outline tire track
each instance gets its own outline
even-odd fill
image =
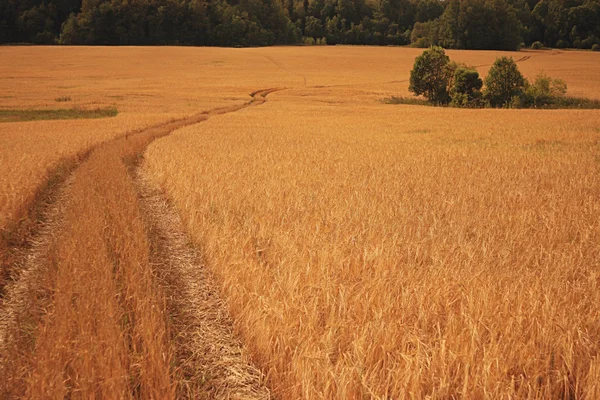
[[[278,62],[273,58],[271,56],[263,55],[263,57],[272,63],[277,67],[282,70],[286,72],[299,77],[303,79],[303,86],[307,87],[307,79],[305,75],[298,73],[284,67]]]
[[[517,63],[521,63],[527,61],[532,57],[534,56],[528,55],[527,56],[523,56],[515,61]],[[483,64],[473,66],[476,68],[489,67],[490,67],[494,64],[492,63],[488,64]]]
[[[152,244],[152,265],[167,291],[167,305],[173,328],[172,337],[176,344],[175,361],[179,374],[177,389],[177,398],[197,398],[207,394],[210,399],[271,399],[270,391],[264,386],[264,375],[250,363],[244,353],[242,343],[233,335],[233,325],[227,310],[226,303],[219,296],[217,286],[203,264],[187,236],[179,215],[168,202],[159,188],[155,187],[139,166],[132,172],[137,184],[141,207]]]
[[[76,389],[68,379],[98,380],[98,377],[79,377],[76,371],[71,371],[69,365],[63,365],[57,368],[68,368],[63,373],[76,378],[59,378],[59,388],[55,387],[56,378],[50,377],[51,381],[44,383],[43,371],[48,370],[48,366],[34,367],[37,346],[38,326],[46,327],[46,311],[52,309],[54,302],[53,287],[44,287],[48,282],[45,278],[49,269],[57,268],[61,260],[49,260],[49,254],[53,254],[52,243],[56,246],[57,238],[65,227],[62,223],[65,207],[70,207],[69,182],[76,179],[80,188],[91,187],[85,191],[101,197],[96,200],[92,199],[91,204],[97,203],[100,208],[112,204],[113,200],[101,200],[108,192],[96,193],[93,189],[95,182],[86,183],[85,175],[78,172],[86,165],[86,170],[95,170],[99,167],[109,169],[107,162],[123,163],[133,165],[147,145],[157,138],[165,136],[177,129],[204,121],[216,115],[221,115],[265,103],[267,95],[279,89],[271,88],[256,91],[250,94],[252,99],[244,104],[220,108],[150,127],[101,144],[89,150],[90,155],[72,165],[64,178],[53,186],[52,196],[43,196],[37,200],[43,204],[33,204],[32,207],[42,207],[45,211],[35,225],[39,227],[23,247],[10,249],[20,258],[13,263],[19,266],[14,280],[4,288],[6,295],[0,306],[0,389],[3,397],[23,396],[25,389],[30,393],[60,393]],[[268,398],[268,392],[259,382],[252,386],[247,382],[260,380],[260,375],[250,366],[240,366],[237,370],[232,367],[219,370],[224,373],[229,371],[231,375],[240,376],[241,371],[248,371],[248,378],[239,381],[251,388],[241,398]],[[133,397],[149,393],[156,393],[151,386],[145,387],[143,383],[133,382],[131,388]],[[232,359],[239,351],[239,343],[233,343],[229,352],[212,355],[216,360],[220,356]],[[221,381],[215,380],[210,393],[219,393],[219,386],[224,382],[233,387],[230,377]],[[144,378],[143,367],[133,364],[134,370],[143,369],[131,377]],[[142,331],[137,340],[155,340]],[[108,238],[107,244],[123,242],[124,238]],[[36,368],[34,375],[38,380],[34,382],[33,390],[30,382],[32,368]],[[177,304],[194,303],[195,299],[181,298]],[[111,178],[106,176],[101,186],[105,187]],[[189,296],[199,294],[188,290],[184,295]],[[177,341],[175,347],[186,346],[183,342]],[[131,302],[127,300],[123,305],[126,309]],[[62,373],[51,368],[53,375]],[[211,382],[205,375],[202,382]],[[202,291],[209,287],[197,285]],[[243,392],[238,386],[237,392],[240,396]],[[106,163],[102,167],[98,164],[99,160]],[[162,226],[155,219],[154,226]],[[119,220],[122,225],[127,220]],[[108,228],[97,227],[102,231]],[[230,336],[227,340],[236,341]],[[137,312],[133,309],[125,312]],[[50,323],[53,318],[50,312]]]

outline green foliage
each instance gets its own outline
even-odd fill
[[[479,73],[473,68],[462,66],[460,66],[455,69],[451,91],[452,105],[459,107],[477,107],[480,105],[482,97],[481,89],[483,85],[483,82],[479,76]]]
[[[427,48],[434,45],[437,45],[440,25],[438,21],[428,21],[426,22],[416,22],[410,36],[411,42],[411,47],[423,48]]]
[[[505,0],[449,0],[443,15],[438,20],[439,28],[437,35],[437,42],[448,48],[516,50],[522,41],[523,26],[512,3]]]
[[[383,99],[382,102],[386,104],[396,104],[413,105],[428,106],[432,106],[432,103],[424,99],[412,97],[393,96]]]
[[[501,57],[496,60],[490,70],[485,80],[485,87],[484,98],[494,107],[507,107],[511,105],[511,100],[515,97],[521,96],[526,86],[526,80],[520,72],[514,60],[510,57]]]
[[[315,45],[315,39],[312,37],[304,37],[303,40],[303,44],[306,45]]]
[[[409,90],[416,95],[423,95],[427,100],[411,98],[393,97],[382,100],[388,104],[445,105],[449,102],[451,106],[465,108],[500,107],[521,108],[600,109],[600,100],[567,97],[567,85],[562,79],[553,79],[543,73],[539,74],[533,82],[527,81],[520,72],[514,60],[508,57],[497,58],[485,79],[485,91],[481,92],[483,83],[476,69],[452,62],[441,47],[434,46],[417,57],[411,74]]]
[[[533,83],[529,83],[522,94],[515,100],[513,106],[516,108],[546,108],[554,104],[559,103],[562,98],[566,95],[567,89],[566,83],[560,79],[553,79],[541,72],[536,78]]]
[[[536,41],[531,44],[531,49],[540,50],[544,48],[544,44],[539,41]]]
[[[538,42],[549,47],[573,47],[589,49],[600,42],[600,0],[383,0],[377,1],[353,0],[0,0],[0,43],[21,42],[48,44],[59,42],[66,44],[109,44],[140,45],[173,44],[234,46],[250,46],[295,43],[303,43],[303,37],[311,37],[316,40],[325,37],[328,44],[411,45],[418,48],[439,45],[447,48],[515,50]]]
[[[600,51],[600,45],[598,44],[594,44],[591,49],[593,51]]]
[[[410,75],[410,81],[409,90],[416,95],[422,95],[431,102],[435,104],[446,104],[450,101],[450,97],[448,89],[453,72],[449,57],[445,53],[441,47],[434,46],[429,49],[424,51],[421,55],[417,57]]]
[[[557,41],[556,47],[561,49],[569,47],[569,43],[565,40],[562,39]]]

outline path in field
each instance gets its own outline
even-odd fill
[[[55,304],[61,293],[49,277],[57,266],[71,261],[56,257],[62,235],[70,228],[67,216],[79,199],[72,199],[72,186],[96,197],[87,202],[101,210],[115,203],[109,190],[102,192],[98,188],[111,188],[111,176],[104,177],[102,171],[111,171],[111,162],[128,166],[130,185],[137,193],[138,204],[132,206],[134,213],[140,213],[144,223],[150,263],[142,268],[150,271],[165,297],[168,320],[168,337],[172,339],[165,351],[172,351],[172,358],[158,354],[171,370],[171,384],[153,387],[152,379],[144,378],[144,369],[131,360],[130,371],[141,371],[138,376],[123,377],[126,397],[172,397],[262,399],[270,398],[270,393],[259,370],[244,356],[242,344],[234,335],[225,304],[187,239],[177,215],[162,197],[160,192],[151,186],[135,165],[140,156],[149,143],[182,127],[202,122],[215,115],[221,115],[264,103],[267,95],[278,89],[266,89],[251,93],[252,100],[245,104],[218,109],[132,133],[95,147],[54,188],[51,194],[40,197],[38,207],[44,209],[33,233],[22,242],[22,248],[13,248],[15,273],[4,289],[4,295],[0,300],[0,398],[19,397],[36,394],[48,397],[79,395],[105,397],[110,389],[106,377],[77,377],[77,362],[63,343],[81,343],[79,336],[53,346],[52,332],[60,315],[60,304]],[[135,232],[135,227],[113,229],[105,226],[89,227],[93,235],[95,229],[108,247],[121,242],[127,243],[127,231]],[[132,306],[126,295],[130,289],[122,286],[114,296],[125,299],[120,303],[127,315],[139,317],[140,309]],[[93,299],[95,281],[91,287],[78,287],[82,302],[85,294]],[[73,254],[76,258],[80,241],[85,250],[86,241],[73,235]],[[88,362],[103,364],[104,349],[95,357],[88,355]],[[46,342],[46,358],[39,356],[39,349]],[[155,339],[138,331],[139,336],[147,342]],[[121,263],[120,254],[113,254],[115,265]],[[77,392],[79,380],[88,391]],[[133,320],[124,328],[136,331]],[[104,317],[100,313],[91,323],[95,324]],[[66,362],[61,362],[61,356],[69,357]],[[122,218],[118,223],[130,223]],[[124,279],[114,275],[113,280]],[[141,382],[128,382],[139,378]],[[74,225],[86,225],[80,221]],[[134,347],[128,351],[140,351]]]
[[[271,398],[269,392],[261,383],[264,379],[261,372],[245,359],[242,343],[233,335],[233,324],[228,315],[226,304],[220,297],[215,283],[202,264],[202,259],[190,243],[178,214],[164,198],[160,189],[154,186],[149,178],[143,174],[142,168],[138,167],[135,172],[141,207],[145,218],[153,245],[151,261],[166,289],[169,300],[169,314],[172,319],[172,327],[176,332],[176,362],[181,369],[182,381],[180,393],[190,390],[182,395],[196,398],[194,388],[203,388],[210,394],[210,398],[263,399]],[[209,383],[205,384],[208,376]]]

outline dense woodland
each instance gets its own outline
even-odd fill
[[[549,47],[591,48],[600,42],[600,0],[295,0],[0,0],[0,43],[9,43],[117,45],[188,45],[255,46],[302,43],[335,44],[412,45],[422,47],[437,45],[447,48],[512,50],[538,41]]]

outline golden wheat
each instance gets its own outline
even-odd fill
[[[599,395],[600,298],[598,294],[600,258],[600,132],[598,111],[461,110],[376,104],[379,91],[350,83],[336,87],[296,89],[271,94],[266,105],[213,119],[204,124],[183,129],[152,144],[146,153],[146,167],[173,200],[227,297],[239,331],[281,398],[343,398],[552,397],[595,397]],[[353,67],[378,69],[357,56]]]
[[[391,95],[408,95],[408,76],[417,48],[293,47],[255,49],[0,47],[0,57],[12,60],[0,67],[3,108],[117,107],[121,115],[110,120],[0,123],[0,231],[24,214],[48,173],[59,161],[96,146],[90,157],[75,173],[66,192],[62,224],[50,243],[43,282],[51,282],[52,298],[31,300],[49,308],[39,328],[25,327],[31,349],[15,354],[14,370],[5,370],[3,392],[34,397],[174,397],[178,385],[165,298],[149,263],[150,242],[140,215],[135,189],[123,161],[130,161],[152,140],[179,126],[205,120],[208,116],[162,126],[103,145],[98,144],[137,129],[219,107],[229,107],[202,124],[188,127],[152,144],[145,155],[145,170],[172,200],[228,302],[235,326],[278,397],[285,398],[509,398],[600,397],[600,294],[600,158],[600,111],[467,110],[385,105],[380,100]],[[572,95],[600,98],[600,83],[594,79],[600,56],[581,52],[451,52],[453,60],[477,66],[483,75],[498,55],[512,55],[529,78],[542,71],[566,81]],[[249,94],[266,88],[288,88],[270,95],[268,103],[222,115],[249,101]]]

